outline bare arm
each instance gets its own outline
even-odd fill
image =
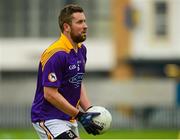
[[[90,100],[88,98],[84,84],[82,84],[81,89],[80,103],[81,108],[85,111],[91,106]]]
[[[69,115],[70,116],[74,117],[75,116],[78,114],[79,110],[73,106],[58,92],[57,88],[49,87],[44,87],[44,95],[45,99],[57,108],[63,112]]]

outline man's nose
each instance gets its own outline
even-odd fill
[[[86,23],[84,23],[84,28],[87,29],[88,27]]]

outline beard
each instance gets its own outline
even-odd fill
[[[73,41],[77,43],[80,43],[86,40],[86,33],[83,33],[79,35],[75,35],[72,31],[70,34],[70,35]]]

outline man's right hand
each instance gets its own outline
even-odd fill
[[[79,111],[79,112],[75,118],[77,118],[79,122],[83,125],[84,129],[86,130],[88,134],[92,134],[95,135],[99,134],[98,130],[102,130],[102,128],[94,123],[93,120],[93,118],[101,114],[99,113],[86,112],[84,113]]]

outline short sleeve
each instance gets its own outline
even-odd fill
[[[64,67],[64,55],[61,53],[55,53],[54,55],[50,57],[50,58],[45,65],[43,70],[42,77],[42,84],[43,86],[52,87],[58,87],[56,88],[60,87],[62,79],[62,74]]]

